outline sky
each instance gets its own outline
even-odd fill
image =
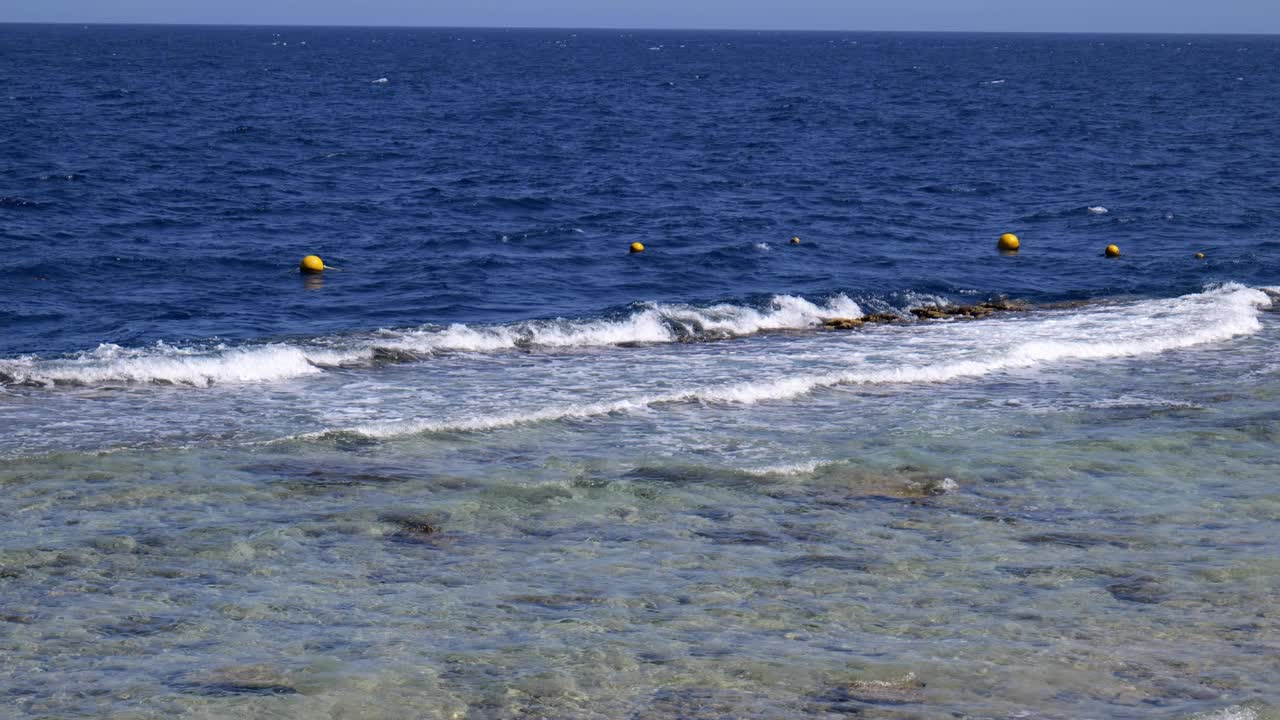
[[[1045,32],[1280,33],[1280,0],[551,0],[17,0],[0,2],[0,22],[145,23],[288,25],[340,25],[605,28],[988,31]]]

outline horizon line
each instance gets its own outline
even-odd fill
[[[16,21],[0,20],[0,26],[32,25],[37,26],[171,27],[212,28],[287,28],[310,29],[368,29],[510,31],[635,32],[715,32],[738,33],[810,33],[815,34],[848,33],[922,34],[1051,35],[1119,35],[1215,37],[1228,36],[1259,37],[1278,37],[1280,33],[1231,31],[1211,32],[1132,30],[1124,31],[1108,30],[1090,31],[1074,30],[1064,31],[1042,30],[978,30],[956,29],[945,30],[897,29],[823,29],[777,28],[701,27],[694,28],[622,26],[603,26],[589,27],[518,25],[509,26],[336,24],[330,23],[245,23],[76,21]]]

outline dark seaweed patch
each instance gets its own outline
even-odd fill
[[[603,603],[603,598],[594,595],[580,594],[549,594],[547,595],[518,595],[507,598],[508,602],[529,605],[533,605],[547,609],[556,610],[576,610]]]
[[[403,482],[410,478],[400,474],[398,468],[357,468],[337,466],[331,467],[301,468],[288,463],[262,463],[238,468],[242,471],[275,479],[292,488],[300,490],[369,485],[379,485]]]
[[[716,521],[725,521],[730,520],[734,517],[734,513],[728,510],[712,507],[703,507],[693,511],[693,515]]]
[[[1105,586],[1107,590],[1114,598],[1122,601],[1143,604],[1158,604],[1168,598],[1167,593],[1154,578],[1146,577],[1134,577]]]
[[[804,555],[777,562],[781,566],[801,571],[806,569],[823,568],[855,572],[868,572],[871,566],[865,561],[854,557],[835,555]]]
[[[266,685],[227,683],[215,683],[203,685],[176,685],[176,687],[184,692],[209,696],[256,695],[260,696],[269,695],[290,695],[298,693],[297,689],[286,685]]]
[[[1024,536],[1018,539],[1022,542],[1029,544],[1051,544],[1084,549],[1101,546],[1108,546],[1128,549],[1133,547],[1134,543],[1126,539],[1117,537],[1076,532],[1051,532]]]
[[[719,544],[761,545],[773,543],[778,540],[777,536],[763,531],[751,529],[716,528],[696,532],[695,534]]]
[[[181,674],[173,678],[168,684],[180,692],[214,697],[243,695],[258,696],[287,695],[297,694],[298,690],[291,685],[286,673],[270,666],[250,665],[248,666],[236,666]]]
[[[996,570],[1016,577],[1023,578],[1051,575],[1059,571],[1057,568],[1049,566],[996,566]]]
[[[644,711],[631,716],[636,720],[644,718],[661,717],[679,718],[683,720],[725,720],[743,717],[743,708],[752,706],[751,698],[736,691],[724,689],[692,688],[678,687],[680,688],[664,688],[655,692],[648,707]]]
[[[183,623],[166,619],[138,616],[130,616],[115,622],[102,624],[95,627],[96,631],[104,635],[120,637],[147,637],[174,631],[182,627]]]

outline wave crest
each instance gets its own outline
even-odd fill
[[[103,383],[148,383],[208,387],[212,385],[278,381],[319,374],[330,368],[415,360],[446,352],[494,352],[536,349],[565,349],[714,340],[779,330],[797,330],[817,326],[829,317],[861,317],[860,307],[844,295],[838,295],[823,306],[789,294],[772,297],[764,309],[728,303],[702,307],[692,305],[645,303],[622,319],[539,320],[492,326],[455,325],[384,331],[365,337],[322,338],[312,342],[233,346],[223,344],[185,347],[161,343],[142,348],[126,348],[113,344],[100,344],[96,349],[58,358],[31,356],[0,360],[0,382],[35,385],[89,385]]]
[[[1231,284],[1196,294],[1169,299],[1046,313],[1039,318],[1022,317],[1005,321],[944,326],[954,333],[934,362],[900,364],[745,381],[620,399],[613,401],[543,407],[533,411],[474,416],[452,420],[406,420],[361,425],[350,431],[380,439],[414,434],[483,431],[530,423],[590,417],[637,410],[675,403],[751,404],[792,399],[821,389],[849,385],[938,383],[1071,360],[1096,360],[1149,355],[1221,341],[1259,331],[1258,310],[1271,306],[1271,298],[1262,291]],[[998,331],[985,335],[988,328]]]

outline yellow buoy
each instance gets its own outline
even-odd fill
[[[801,243],[801,239],[797,236],[794,236],[790,238],[790,244],[799,244]]]
[[[630,253],[638,253],[642,252],[646,249],[643,244],[639,242],[634,242],[630,244]]]
[[[1197,259],[1204,259],[1206,255],[1202,252],[1198,252],[1193,256]]]
[[[1012,233],[1006,233],[1001,235],[998,241],[998,249],[1003,252],[1017,252],[1020,247],[1020,242],[1018,237]]]
[[[1104,252],[1105,256],[1110,258],[1119,257],[1121,253],[1117,245],[1111,244],[1106,247]]]
[[[302,258],[299,267],[302,272],[307,273],[320,273],[327,268],[320,257],[315,255],[309,255]]]

